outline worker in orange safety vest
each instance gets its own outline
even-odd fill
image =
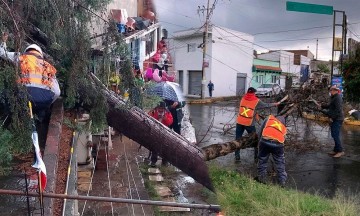
[[[261,128],[260,133],[259,145],[258,166],[258,175],[255,179],[262,183],[266,183],[267,162],[271,153],[273,158],[277,175],[278,185],[284,186],[287,178],[287,174],[285,170],[285,166],[284,147],[285,137],[287,130],[285,123],[285,119],[282,115],[277,117],[270,115],[264,122]]]
[[[242,98],[240,102],[239,111],[237,118],[236,131],[236,139],[237,139],[241,138],[245,130],[246,130],[248,134],[253,133],[251,132],[256,132],[255,126],[255,122],[254,120],[257,115],[256,112],[257,109],[261,109],[268,108],[270,107],[279,105],[279,103],[265,103],[263,102],[255,95],[256,89],[252,87],[250,87],[247,92]],[[235,159],[236,161],[240,161],[240,150],[236,150],[235,153]],[[254,149],[254,158],[256,161],[257,157],[257,155],[258,151],[256,146]]]
[[[5,32],[2,36],[2,42],[0,45],[0,57],[11,61],[15,63],[19,64],[21,74],[19,76],[18,82],[26,87],[28,93],[31,101],[34,105],[34,110],[37,114],[46,112],[46,111],[54,101],[58,98],[60,94],[60,90],[58,82],[56,78],[56,71],[55,67],[45,60],[43,54],[42,50],[37,44],[32,44],[25,48],[24,53],[22,54],[15,52],[8,52],[6,48],[6,43],[8,36]]]

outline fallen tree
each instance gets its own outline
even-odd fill
[[[107,121],[109,125],[126,136],[142,145],[151,151],[156,151],[162,157],[206,187],[211,190],[214,189],[210,179],[206,162],[221,156],[224,156],[237,150],[256,146],[258,142],[258,138],[256,133],[241,137],[240,139],[224,143],[210,145],[201,149],[197,146],[192,144],[187,140],[148,115],[147,113],[135,106],[129,107],[124,100],[113,92],[109,90],[92,74],[95,85],[104,95],[108,103]],[[292,105],[285,108],[283,114],[285,117],[294,110],[296,106]]]

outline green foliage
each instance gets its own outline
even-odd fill
[[[359,102],[360,102],[360,98],[358,95],[359,88],[360,84],[360,47],[358,47],[355,53],[355,55],[345,62],[343,66],[344,70],[343,74],[344,84],[345,94],[348,101]]]
[[[330,69],[329,69],[328,65],[327,65],[323,63],[319,63],[321,64],[317,64],[319,65],[317,66],[320,71],[321,72],[326,73],[330,73]]]
[[[92,119],[92,129],[102,128],[106,123],[107,102],[100,90],[93,86],[89,73],[93,72],[107,86],[111,72],[119,68],[121,77],[120,89],[123,94],[126,90],[130,93],[131,106],[136,104],[140,107],[149,108],[155,107],[161,99],[153,96],[145,96],[141,88],[135,85],[132,67],[131,55],[128,50],[128,46],[124,43],[122,35],[118,33],[115,23],[102,19],[106,7],[111,0],[88,0],[71,2],[59,0],[45,1],[41,0],[19,1],[15,4],[9,0],[5,0],[16,16],[11,16],[5,7],[0,7],[0,31],[8,31],[11,35],[7,44],[9,49],[21,52],[28,43],[36,43],[42,48],[48,61],[54,65],[57,70],[57,74],[65,107],[69,109],[81,106],[88,110]],[[17,84],[19,69],[8,62],[0,61],[0,118],[4,118],[10,112],[11,122],[6,125],[12,135],[10,153],[27,152],[31,150],[31,129],[30,119],[28,114],[26,90]],[[98,26],[105,26],[103,35],[94,37],[91,33],[92,29],[98,28]],[[96,41],[98,45],[96,54],[90,46]],[[119,65],[115,66],[115,59],[120,59]],[[34,33],[34,29],[41,30]]]
[[[236,172],[224,170],[214,166],[212,166],[210,172],[219,202],[225,215],[356,215],[358,209],[354,202],[349,202],[349,199],[337,199],[331,200],[318,196],[300,192],[294,190],[282,189],[277,186],[260,184],[245,176],[242,176]]]
[[[11,160],[12,160],[11,147],[11,142],[13,138],[13,137],[10,131],[0,128],[0,141],[1,145],[0,150],[0,174],[2,171],[2,167],[7,166],[8,166]]]
[[[3,139],[7,138],[10,140],[1,140],[0,151],[0,166],[7,166],[11,159],[11,154],[26,153],[32,149],[31,138],[31,124],[28,112],[28,104],[27,93],[24,87],[18,85],[15,80],[16,80],[17,74],[15,68],[7,65],[4,61],[0,61],[0,104],[2,104],[0,111],[0,116],[3,116],[4,120],[7,119],[1,124],[6,124],[8,130],[3,130],[3,125],[0,125],[0,129],[4,136]]]

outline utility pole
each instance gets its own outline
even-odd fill
[[[203,50],[202,69],[202,73],[201,92],[201,98],[203,99],[205,98],[206,80],[206,67],[208,67],[208,62],[206,62],[206,55],[207,47],[208,33],[210,9],[210,0],[208,0],[206,10],[206,17],[205,26],[205,30],[203,34],[203,47],[202,45]],[[204,11],[206,9],[199,9],[200,12],[200,10]]]
[[[316,44],[316,56],[315,58],[317,61],[318,57],[318,39],[317,37]]]
[[[341,51],[340,58],[339,56],[340,66],[340,73],[342,73],[342,62],[343,54],[346,54],[346,43],[347,27],[346,16],[345,11],[334,10],[333,17],[333,37],[332,52],[331,71],[331,75],[330,82],[332,86],[333,75],[334,69],[334,52],[337,51]],[[336,27],[339,26],[342,28],[342,46],[341,50],[335,50],[335,35]],[[341,24],[337,24],[336,15],[338,13],[342,14],[342,20]]]

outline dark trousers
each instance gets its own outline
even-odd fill
[[[49,90],[35,87],[27,87],[27,90],[29,94],[30,99],[33,103],[34,110],[35,109],[39,109],[38,110],[51,108],[50,107],[55,94],[55,93]]]
[[[245,126],[240,124],[236,124],[236,139],[237,139],[241,138],[245,130],[246,130],[248,134],[253,133],[251,132],[256,132],[256,130],[255,126]],[[258,151],[257,147],[254,147],[254,158],[256,159],[257,157]],[[235,152],[235,156],[236,158],[240,158],[240,150],[236,150]]]
[[[343,121],[341,120],[333,120],[333,121],[330,126],[331,131],[331,135],[335,142],[335,145],[333,151],[336,152],[342,152],[343,150],[340,138],[340,132]]]
[[[41,122],[49,115],[51,105],[55,95],[55,93],[50,90],[34,87],[26,87],[27,91],[28,92],[30,101],[33,103],[33,113],[37,115],[38,120]]]
[[[152,164],[156,164],[156,163],[158,159],[158,153],[154,151],[152,151],[151,154],[150,160]],[[167,160],[166,159],[162,157],[162,164],[165,165],[167,164]]]
[[[283,144],[275,142],[262,139],[261,139],[259,143],[258,167],[258,175],[259,179],[263,181],[266,177],[267,167],[267,162],[269,158],[270,154],[272,154],[277,174],[278,183],[283,185],[285,182],[287,178],[287,174],[285,170],[285,165],[284,148]]]
[[[210,90],[209,88],[209,96],[212,97],[212,91],[214,90]]]

